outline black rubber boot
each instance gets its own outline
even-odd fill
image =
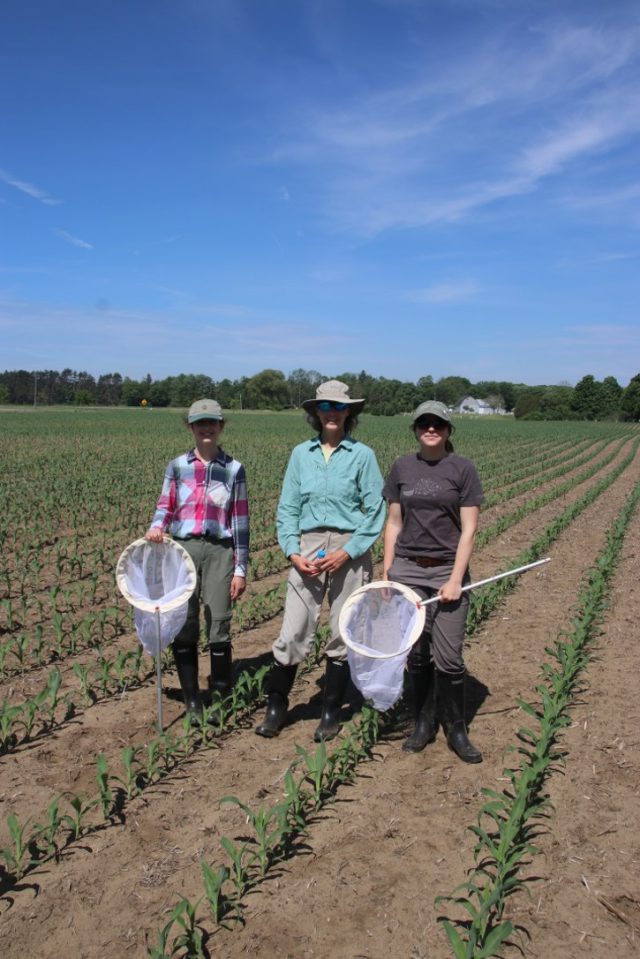
[[[202,715],[202,703],[198,686],[198,653],[197,646],[183,647],[176,647],[174,642],[173,648],[174,660],[177,668],[178,676],[184,699],[187,715],[193,723],[198,723]]]
[[[314,741],[319,742],[332,739],[336,736],[340,729],[339,714],[343,699],[345,690],[350,677],[349,665],[347,661],[341,661],[327,657],[326,665],[324,693],[321,720],[314,733]]]
[[[229,642],[209,645],[210,654],[211,672],[209,679],[209,688],[212,694],[212,700],[217,697],[223,699],[230,695],[233,686],[232,667],[233,662],[232,655],[232,648]]]
[[[267,710],[263,722],[255,728],[256,734],[268,738],[272,738],[278,736],[285,722],[288,706],[288,699],[297,671],[297,665],[283,666],[275,660],[267,678],[266,685],[268,696]]]
[[[442,673],[438,673],[438,689],[442,711],[442,716],[447,736],[448,745],[458,756],[461,760],[467,763],[482,763],[482,754],[470,741],[468,737],[464,711],[465,697],[465,676],[452,676]]]
[[[415,726],[414,730],[405,741],[402,747],[403,751],[414,753],[421,752],[430,743],[434,741],[437,732],[436,713],[436,692],[435,669],[431,662],[420,672],[409,671],[409,680],[413,690],[415,713]]]
[[[423,634],[410,652],[407,662],[407,673],[413,696],[415,719],[415,730],[405,741],[402,747],[404,751],[414,753],[422,751],[426,745],[434,740],[437,732],[435,667],[431,661],[431,635]]]

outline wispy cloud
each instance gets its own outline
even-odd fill
[[[60,205],[62,201],[51,197],[47,192],[28,182],[17,179],[4,170],[0,170],[0,180],[10,186],[46,205]]]
[[[629,141],[640,132],[640,96],[630,71],[640,60],[640,31],[636,26],[590,27],[568,24],[563,13],[553,18],[532,22],[524,35],[519,17],[492,36],[466,48],[462,38],[457,53],[447,58],[421,57],[415,61],[414,78],[399,85],[390,84],[341,104],[339,110],[308,103],[300,104],[293,137],[284,136],[271,158],[275,163],[301,165],[322,173],[314,178],[322,213],[343,229],[370,236],[392,228],[410,228],[459,220],[498,201],[535,192],[547,180]]]
[[[640,328],[636,326],[630,326],[618,324],[607,325],[603,324],[586,324],[566,327],[574,345],[586,346],[591,345],[600,348],[611,348],[628,347],[636,350],[640,350]]]
[[[82,249],[94,249],[93,245],[77,237],[62,229],[54,229],[50,232],[72,245]]]
[[[421,303],[441,304],[465,301],[469,300],[476,296],[479,291],[478,285],[469,281],[436,284],[427,288],[409,293],[406,298],[412,302]]]

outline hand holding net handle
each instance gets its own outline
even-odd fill
[[[462,593],[496,581],[506,577],[521,573],[548,563],[552,560],[550,557],[497,574],[493,576],[462,587]],[[419,607],[431,604],[440,600],[439,593],[434,596],[415,604]]]

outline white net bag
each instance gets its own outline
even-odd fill
[[[423,631],[425,620],[425,612],[420,596],[408,587],[395,582],[379,581],[364,586],[355,591],[344,604],[339,619],[340,634],[347,647],[352,681],[365,698],[372,701],[376,709],[385,710],[394,705],[402,694],[404,668],[409,652]]]
[[[189,600],[196,586],[197,578],[196,569],[190,556],[182,545],[166,537],[160,544],[141,539],[134,541],[122,553],[116,566],[116,579],[119,590],[134,608],[136,632],[146,652],[155,656],[170,644],[186,621]]]
[[[372,701],[375,708],[385,710],[396,704],[402,693],[404,668],[409,652],[422,633],[425,622],[425,606],[440,601],[438,594],[426,599],[405,585],[389,581],[376,581],[360,587],[349,597],[342,608],[339,620],[340,634],[347,647],[352,680],[364,697]],[[550,562],[550,558],[545,558],[461,587],[463,592],[539,567]]]

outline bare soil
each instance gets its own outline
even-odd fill
[[[483,801],[481,787],[503,789],[507,753],[525,719],[516,699],[534,700],[546,647],[570,624],[580,584],[604,543],[606,531],[640,476],[640,456],[630,468],[560,536],[550,552],[552,564],[522,579],[468,645],[470,734],[485,756],[482,765],[465,766],[449,751],[442,735],[420,755],[402,753],[402,729],[384,737],[352,787],[341,787],[336,800],[319,813],[290,859],[274,868],[246,898],[243,921],[221,929],[204,919],[210,956],[357,959],[443,959],[452,955],[438,917],[447,907],[434,905],[435,896],[452,892],[473,865],[474,836],[469,830]],[[243,837],[244,818],[238,808],[218,804],[229,793],[254,806],[281,798],[283,775],[296,754],[296,743],[309,749],[321,709],[321,668],[302,675],[293,690],[290,722],[276,740],[256,738],[250,724],[221,738],[218,747],[200,752],[125,808],[122,819],[67,847],[60,862],[43,864],[0,896],[3,959],[65,955],[80,959],[143,957],[181,895],[196,900],[202,893],[200,859],[223,863],[220,836]],[[640,594],[637,582],[640,517],[635,517],[615,579],[610,607],[563,745],[567,752],[565,767],[548,781],[552,808],[537,842],[540,850],[528,869],[530,897],[521,892],[508,902],[507,913],[522,930],[518,943],[525,956],[552,959],[592,956],[636,957],[640,931],[640,842],[637,829],[640,729],[638,621]],[[101,751],[113,762],[128,742],[145,742],[155,734],[155,688],[152,683],[85,709],[59,729],[0,758],[0,846],[8,842],[4,820],[8,812],[42,821],[52,796],[66,789],[96,793],[94,756]],[[477,552],[474,575],[489,575],[527,546],[594,479],[531,515]],[[234,638],[238,667],[264,660],[280,619]],[[165,726],[176,729],[182,714],[175,673],[165,676]],[[30,674],[3,684],[0,696],[26,693],[35,679]],[[119,645],[136,643],[130,634]]]

